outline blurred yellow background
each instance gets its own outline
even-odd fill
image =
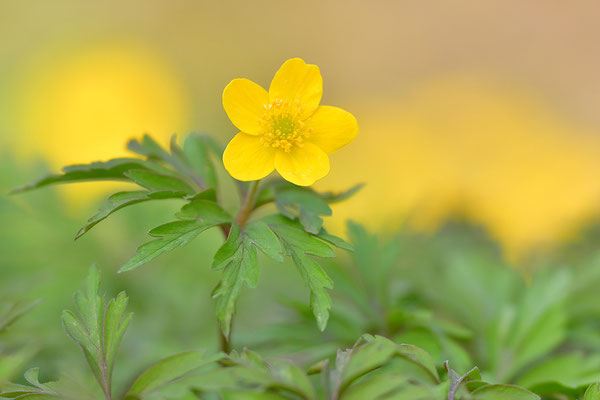
[[[356,141],[332,157],[332,173],[318,184],[318,188],[341,189],[361,181],[368,186],[352,200],[336,207],[330,226],[339,231],[345,218],[353,218],[374,228],[391,229],[407,222],[421,229],[431,229],[452,212],[484,224],[503,243],[510,257],[560,241],[600,208],[600,112],[600,53],[598,49],[600,4],[596,1],[362,1],[313,1],[293,2],[257,1],[77,1],[27,2],[10,0],[0,2],[0,145],[4,153],[16,154],[24,166],[42,157],[55,169],[63,165],[125,155],[124,141],[148,132],[165,142],[174,133],[209,131],[224,143],[236,133],[221,107],[221,91],[232,78],[246,77],[266,86],[285,58],[298,57],[320,66],[324,79],[324,104],[336,104],[355,114],[361,130]],[[105,189],[87,186],[65,190],[70,205],[90,212],[89,200]]]

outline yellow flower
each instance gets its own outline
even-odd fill
[[[352,141],[358,133],[358,125],[353,115],[339,108],[330,106],[319,106],[322,95],[322,79],[318,66],[307,64],[301,59],[295,58],[285,62],[275,75],[268,92],[258,85],[247,79],[236,79],[228,84],[223,93],[223,106],[233,124],[241,131],[230,142],[224,152],[223,161],[226,169],[236,180],[247,181],[257,180],[269,175],[275,168],[283,178],[297,185],[308,186],[327,175],[330,169],[328,154],[332,153]]]

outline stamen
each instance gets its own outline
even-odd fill
[[[290,152],[294,146],[303,147],[304,141],[312,132],[312,128],[306,128],[305,121],[300,120],[305,108],[299,98],[291,102],[277,99],[271,103],[264,105],[265,112],[260,121],[262,134],[259,141],[267,147],[280,148],[286,152]]]

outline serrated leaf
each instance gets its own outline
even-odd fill
[[[221,247],[217,251],[213,259],[212,268],[214,270],[222,269],[227,266],[227,264],[231,262],[234,257],[240,257],[239,249],[242,243],[242,232],[238,224],[234,224],[231,228],[227,239]]]
[[[154,158],[164,160],[168,159],[170,156],[168,152],[161,146],[149,135],[145,134],[140,142],[136,139],[131,139],[127,144],[128,149],[133,152],[150,158]]]
[[[320,195],[323,199],[329,203],[335,203],[340,202],[346,200],[354,195],[366,185],[364,183],[360,183],[344,191],[338,192],[332,192],[320,193]]]
[[[295,187],[291,187],[276,192],[275,199],[276,204],[282,214],[290,218],[298,217],[299,221],[307,232],[317,234],[323,225],[323,219],[319,216],[326,216],[331,215],[332,211],[326,201],[321,198],[317,193],[309,189]]]
[[[270,257],[278,261],[283,261],[282,246],[279,239],[268,226],[268,225],[261,221],[254,221],[247,225],[244,230],[250,241],[260,250]]]
[[[97,354],[98,350],[97,344],[92,341],[87,330],[74,314],[71,311],[65,310],[62,315],[62,321],[64,329],[71,339],[89,352],[94,362],[98,363],[100,361]]]
[[[77,182],[90,181],[112,180],[117,181],[128,181],[132,180],[125,174],[129,171],[134,170],[151,170],[142,160],[130,158],[118,158],[104,162],[93,162],[89,164],[81,164],[69,166],[63,168],[63,174],[58,174],[50,175],[36,182],[13,189],[10,193],[18,193],[35,189],[54,184],[61,184]]]
[[[255,248],[245,237],[242,233],[238,225],[233,225],[228,239],[216,254],[213,264],[213,268],[224,268],[222,274],[220,282],[213,292],[213,298],[217,298],[217,316],[221,324],[221,328],[225,336],[228,337],[230,332],[231,319],[235,309],[235,303],[239,295],[244,282],[250,287],[255,287],[258,281],[259,271],[257,257]]]
[[[184,192],[188,194],[192,194],[196,191],[186,183],[180,179],[174,176],[162,174],[153,171],[145,170],[130,170],[125,173],[126,176],[139,185],[151,191],[163,191]]]
[[[339,237],[329,234],[323,227],[317,235],[321,239],[341,249],[350,251],[354,251],[353,246],[348,243],[343,239]]]
[[[323,331],[326,327],[329,316],[329,310],[331,307],[331,298],[325,289],[332,289],[333,285],[332,281],[318,263],[310,258],[294,249],[290,248],[289,252],[303,279],[310,291],[310,304],[317,322],[318,329]]]
[[[331,247],[325,242],[306,232],[299,223],[281,215],[272,215],[262,220],[283,240],[293,247],[300,249],[305,253],[321,257],[328,258],[335,257],[335,253]]]
[[[130,388],[127,392],[126,396],[141,397],[159,389],[195,370],[217,361],[223,358],[224,354],[218,354],[210,356],[206,356],[204,351],[190,351],[171,356],[159,361],[151,366],[138,376]]]
[[[126,330],[132,318],[132,314],[124,315],[128,303],[128,299],[125,292],[121,292],[115,299],[113,299],[108,303],[104,317],[104,328],[103,326],[104,336],[105,356],[108,372],[111,373],[114,365],[114,361],[121,341]]]
[[[216,192],[214,188],[210,188],[200,192],[189,198],[187,199],[191,202],[193,202],[197,200],[207,200],[213,202],[217,202],[217,196]]]
[[[170,153],[156,142],[148,135],[144,135],[141,141],[131,140],[127,146],[130,150],[145,156],[150,160],[155,161],[159,161],[165,163],[173,168],[183,176],[187,177],[189,181],[195,183],[199,188],[203,189],[207,187],[205,180],[194,171],[191,160],[187,157],[184,150],[177,144],[176,135],[172,135],[170,143]],[[165,171],[169,171],[167,168]]]
[[[152,260],[161,254],[169,252],[174,249],[190,243],[198,234],[215,225],[212,223],[197,221],[175,221],[160,226],[150,231],[149,235],[160,238],[141,245],[137,250],[137,254],[130,259],[118,272],[120,273],[132,270]]]
[[[219,206],[216,202],[203,199],[197,199],[185,205],[176,215],[177,218],[184,219],[196,219],[201,221],[212,222],[216,224],[227,223],[232,221],[233,217]]]
[[[306,232],[298,222],[281,215],[273,215],[262,219],[269,227],[280,239],[283,242],[286,253],[291,256],[300,274],[310,291],[310,304],[318,326],[321,331],[325,329],[329,316],[329,310],[331,307],[331,298],[325,289],[331,289],[333,285],[332,281],[318,263],[305,254],[309,254],[324,257],[331,257],[336,256],[332,248],[326,243]]]
[[[97,400],[95,396],[77,382],[66,376],[61,376],[59,380],[42,383],[39,382],[38,373],[38,367],[27,371],[25,375],[27,380],[32,386],[12,384],[8,384],[3,387],[4,391],[0,393],[0,398],[36,399],[41,400]]]
[[[131,314],[124,317],[125,310],[128,300],[124,292],[120,293],[115,299],[111,299],[106,307],[104,297],[99,296],[100,274],[97,266],[92,266],[86,279],[85,292],[76,292],[74,299],[79,315],[67,310],[63,311],[62,318],[63,327],[70,338],[79,345],[94,376],[108,399],[110,397],[113,365],[119,345],[131,318]]]
[[[184,142],[183,151],[188,161],[193,172],[201,178],[207,187],[216,187],[217,181],[215,169],[209,155],[210,145],[206,139],[206,136],[196,135],[192,134],[187,137]]]
[[[99,209],[98,213],[91,217],[88,221],[77,233],[74,240],[78,239],[99,223],[117,211],[123,208],[143,202],[153,200],[180,198],[182,198],[187,194],[183,191],[173,191],[166,190],[153,192],[147,191],[139,191],[119,192],[111,195],[103,205]]]

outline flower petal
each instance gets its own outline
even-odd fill
[[[284,179],[299,186],[308,186],[327,175],[330,169],[329,158],[325,152],[315,145],[310,143],[304,143],[303,147],[294,146],[290,152],[278,151],[275,158],[275,167]]]
[[[296,58],[286,61],[276,73],[271,83],[269,90],[270,101],[273,102],[278,99],[292,103],[298,100],[304,109],[300,116],[307,117],[315,111],[319,104],[322,96],[323,88],[323,82],[318,66],[305,63],[302,59]]]
[[[237,128],[246,133],[256,135],[260,133],[260,122],[265,111],[264,106],[269,103],[269,96],[265,89],[253,82],[247,79],[233,79],[225,88],[223,92],[223,105],[226,112],[231,121]]]
[[[267,147],[261,142],[259,137],[240,132],[230,141],[224,152],[223,157],[224,166],[231,176],[240,181],[248,181],[261,179],[270,174],[274,169],[276,150],[271,147]]]
[[[356,136],[358,132],[358,125],[355,117],[350,113],[338,107],[326,106],[320,106],[307,122],[307,127],[312,128],[312,132],[310,136],[307,140],[316,145],[329,154],[338,150],[352,141]]]

